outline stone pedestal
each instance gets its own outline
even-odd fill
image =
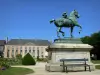
[[[45,66],[45,69],[48,71],[57,71],[61,72],[63,69],[60,65],[61,61],[60,63],[60,59],[84,59],[85,58],[89,60],[86,62],[92,66],[90,66],[91,70],[94,70],[95,68],[93,64],[92,62],[91,64],[90,55],[90,51],[93,47],[87,44],[83,44],[81,40],[79,39],[73,39],[68,38],[64,39],[55,39],[53,44],[50,45],[47,50],[48,52],[48,62]],[[68,67],[68,70],[78,71],[79,70],[84,70],[84,67],[82,66],[78,67],[80,66],[72,66]],[[69,63],[71,62],[66,62]],[[75,63],[77,63],[76,61]]]

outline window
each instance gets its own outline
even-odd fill
[[[39,58],[39,53],[40,55],[39,51],[39,47],[37,47],[37,58]]]
[[[35,49],[34,51],[35,47],[33,47],[33,51],[32,54],[34,58],[35,56]]]
[[[40,56],[43,58],[43,55]]]
[[[43,54],[43,52],[40,53]]]
[[[29,50],[31,50],[31,47],[29,47]]]
[[[0,51],[3,51],[3,46],[0,46]]]
[[[33,46],[33,51],[35,49]]]
[[[37,47],[37,50],[39,50],[39,47]]]
[[[7,56],[9,59],[9,54],[10,50],[8,48],[7,52]]]
[[[31,47],[29,47],[29,53],[31,53]]]
[[[27,50],[25,50],[25,54],[27,54]]]
[[[33,53],[35,53],[35,50],[33,50]]]
[[[35,50],[33,50],[33,54],[32,52],[33,58],[35,55]]]
[[[41,50],[43,50],[43,47],[41,47]]]
[[[11,46],[7,46],[7,49],[11,48],[9,47]]]
[[[22,54],[22,45],[20,48],[20,54]]]
[[[27,47],[25,47],[25,50],[27,50]]]
[[[12,57],[14,57],[14,50],[12,50]]]
[[[16,47],[16,50],[18,50],[18,47]]]
[[[16,47],[15,55],[19,54],[18,53],[18,47]]]
[[[18,50],[16,50],[16,56],[18,54]]]
[[[14,50],[14,46],[12,46],[12,50]]]
[[[41,54],[43,54],[43,47],[41,47]]]
[[[39,58],[39,50],[37,50],[37,58]]]
[[[20,54],[22,55],[22,50],[20,50]]]
[[[20,50],[22,50],[22,46],[21,45]]]
[[[9,45],[7,48],[7,56],[9,59],[9,52],[10,54]]]
[[[14,56],[14,46],[12,46],[12,54],[11,55],[13,59]]]
[[[25,54],[27,54],[27,47],[25,47]]]
[[[31,50],[29,50],[29,53],[31,53]]]

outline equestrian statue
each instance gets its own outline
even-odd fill
[[[72,32],[73,34],[73,28],[76,26],[80,28],[79,33],[80,35],[80,32],[82,29],[81,25],[78,24],[77,19],[80,17],[77,11],[75,10],[74,10],[70,13],[69,17],[66,12],[63,13],[61,18],[56,19],[52,19],[50,22],[50,23],[54,23],[57,28],[57,35],[59,39],[60,37],[59,33],[62,33],[63,38],[65,35],[65,33],[61,30],[63,27],[72,29],[70,31],[70,35],[72,39],[73,37]]]

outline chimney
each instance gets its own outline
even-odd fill
[[[6,44],[8,41],[8,37],[6,37]]]

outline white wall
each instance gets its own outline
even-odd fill
[[[69,50],[71,51],[66,51],[60,50],[62,51],[56,51],[56,50],[52,52],[52,60],[50,61],[55,62],[59,62],[59,60],[64,58],[67,59],[76,59],[87,58],[90,62],[90,52],[88,51],[75,51]]]

